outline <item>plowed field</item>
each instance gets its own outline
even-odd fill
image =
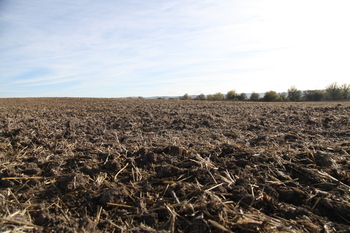
[[[302,103],[260,103],[127,99],[41,98],[23,99],[0,99],[0,231],[5,232],[211,232],[350,232],[350,102]]]

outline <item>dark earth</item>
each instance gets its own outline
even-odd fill
[[[0,232],[224,232],[350,232],[350,102],[286,103],[192,101],[131,99],[57,98],[20,98],[16,99],[0,99]]]

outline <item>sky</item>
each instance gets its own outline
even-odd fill
[[[213,94],[219,92],[226,93],[231,90],[248,93],[254,92],[263,93],[268,91],[285,92],[293,85],[299,90],[322,89],[334,82],[350,84],[350,0],[169,0],[49,0],[0,0],[0,97],[83,97],[180,96],[186,94]]]

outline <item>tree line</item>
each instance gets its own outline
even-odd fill
[[[206,95],[205,94],[201,94],[193,98],[186,94],[179,98],[182,100],[188,100],[192,99],[197,100],[207,100],[220,101],[224,100],[241,101],[258,101],[273,102],[292,101],[296,102],[301,101],[313,101],[336,100],[350,100],[350,84],[344,84],[340,85],[335,82],[326,87],[324,90],[309,90],[303,91],[299,90],[294,86],[290,87],[287,92],[278,93],[272,90],[267,92],[262,96],[259,94],[254,92],[248,97],[246,93],[242,93],[238,94],[235,90],[228,91],[226,95],[220,92],[214,94],[210,94]]]

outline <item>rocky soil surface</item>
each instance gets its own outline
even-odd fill
[[[120,99],[48,98],[31,98],[27,99],[0,99],[0,231],[5,232],[224,232],[350,232],[350,102],[303,103],[279,103],[221,102],[164,100]]]

